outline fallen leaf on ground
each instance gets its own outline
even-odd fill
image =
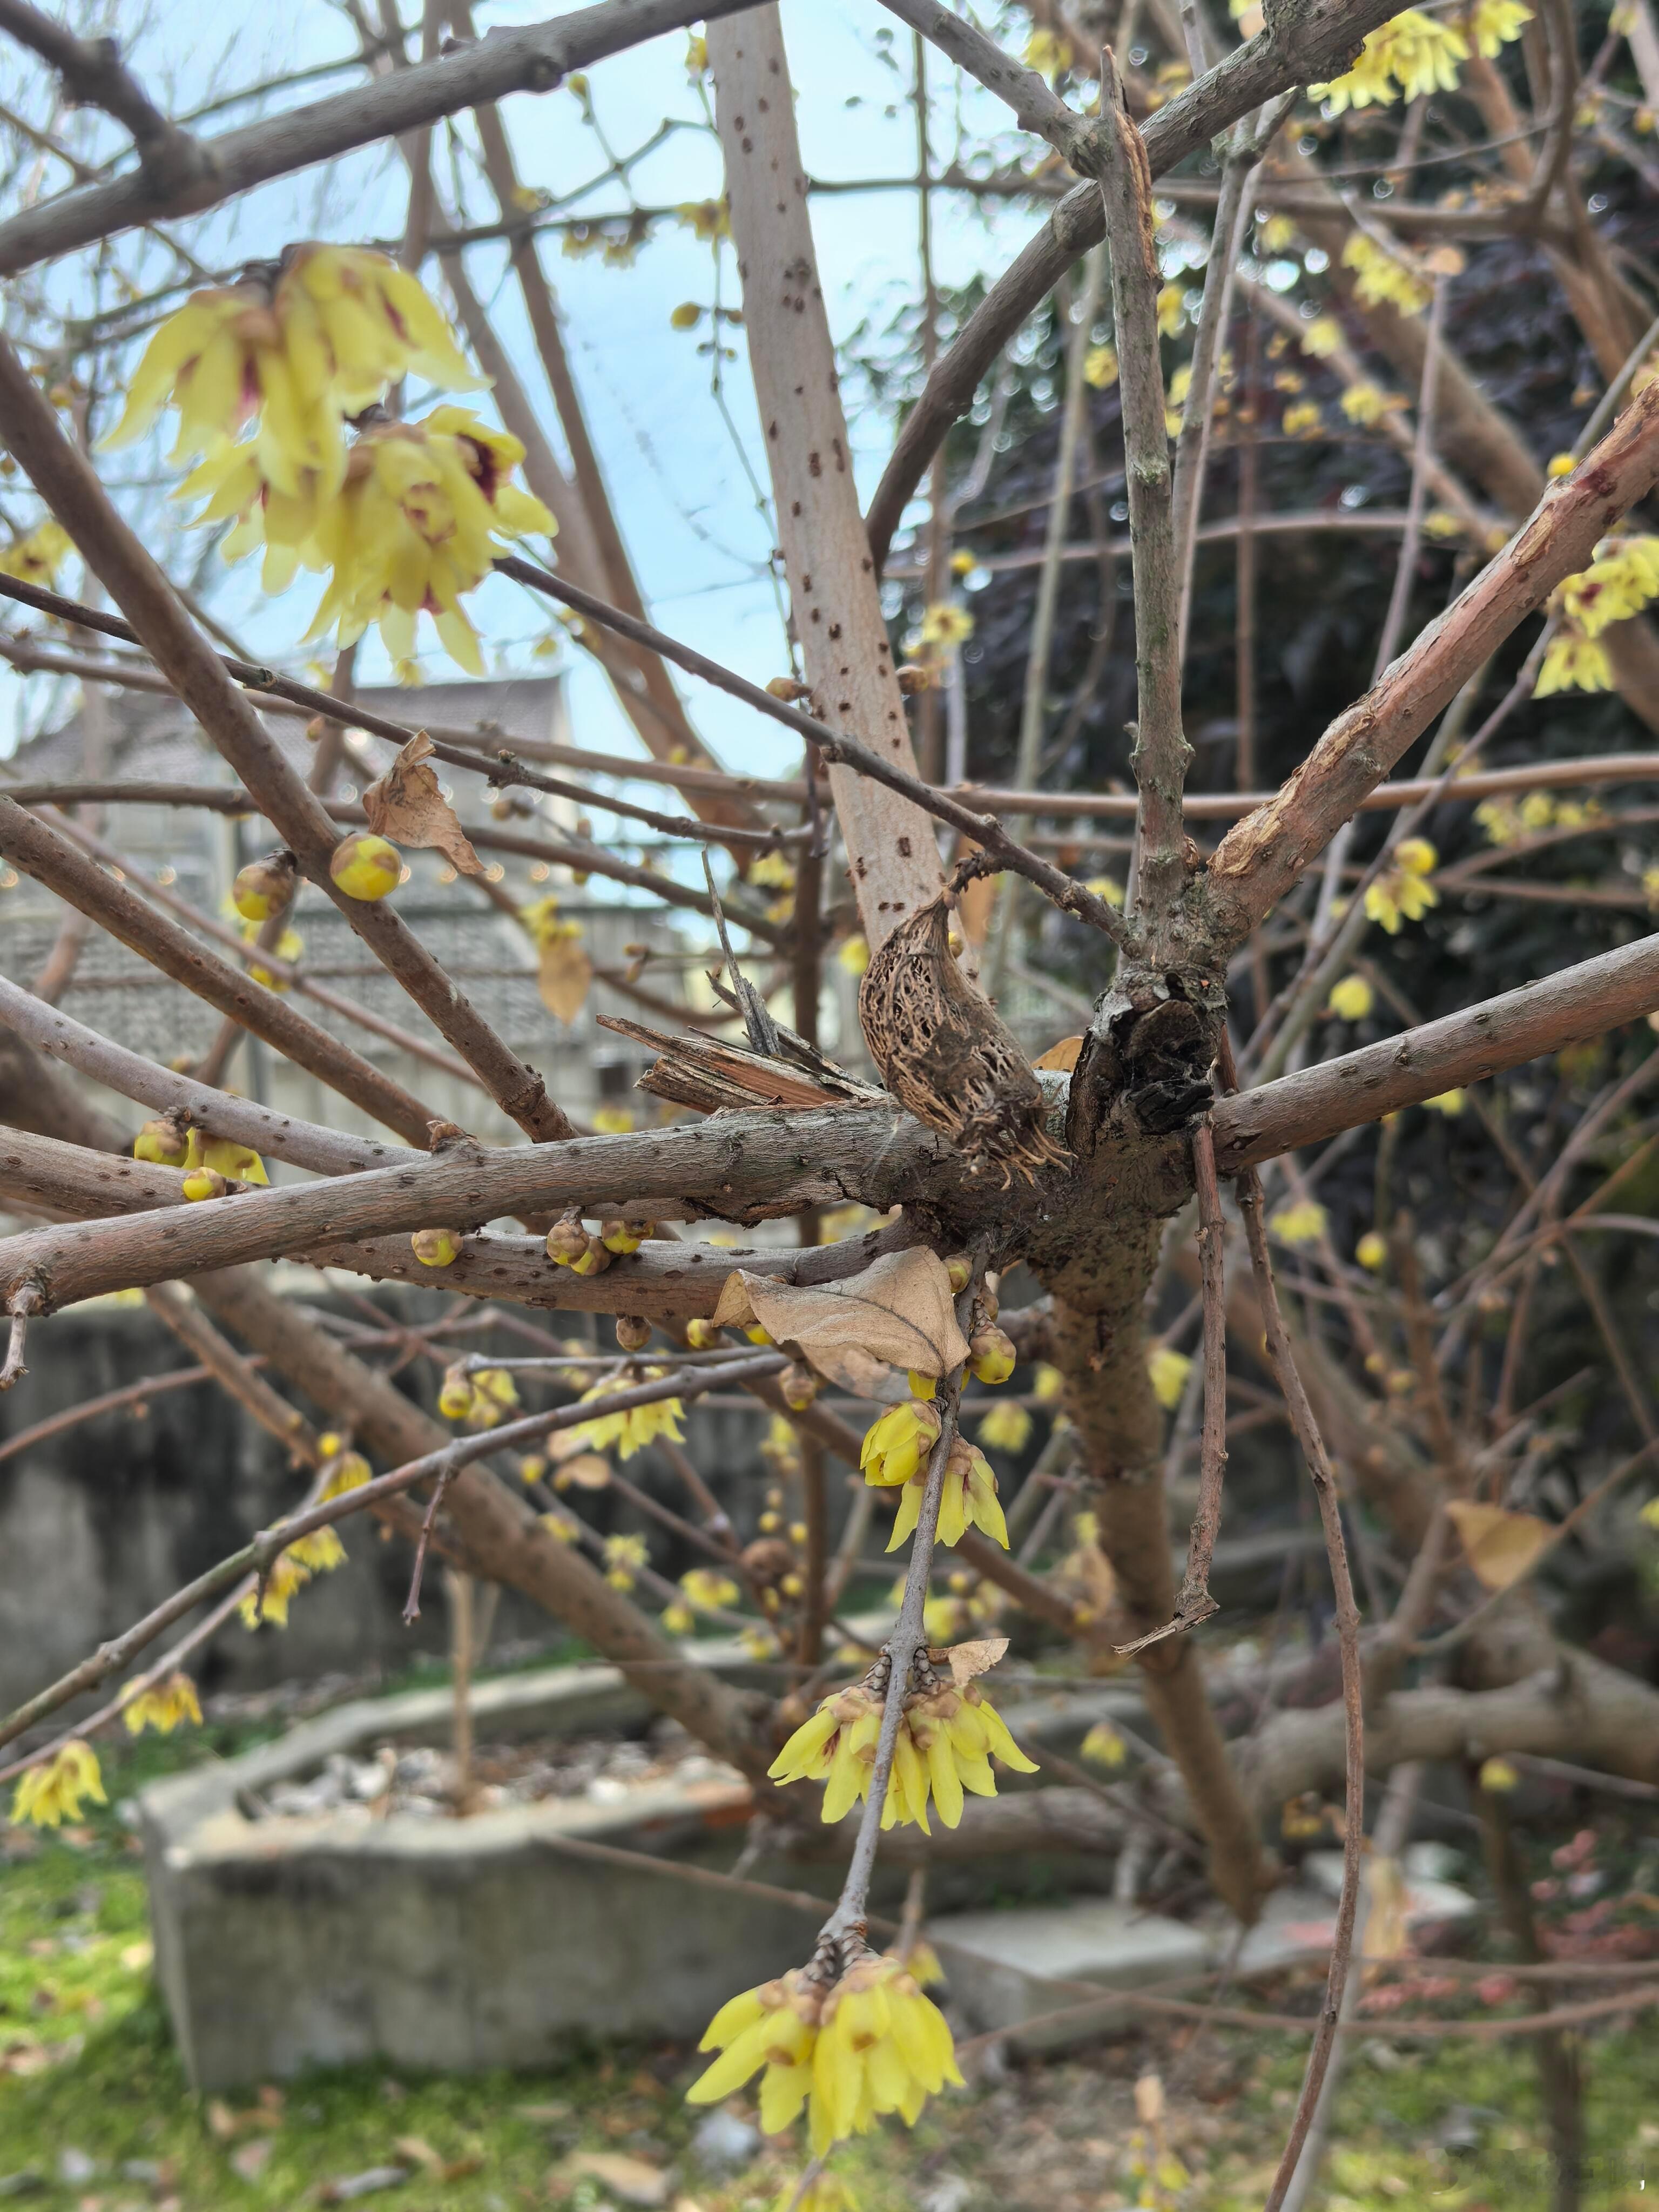
[[[1550,1525],[1538,1517],[1468,1500],[1449,1503],[1445,1509],[1458,1532],[1469,1565],[1484,1587],[1497,1591],[1507,1588],[1527,1572],[1554,1534]]]
[[[821,1287],[798,1287],[739,1270],[721,1295],[725,1307],[735,1280],[757,1321],[778,1344],[793,1344],[815,1369],[860,1395],[870,1395],[890,1381],[882,1370],[888,1367],[939,1376],[966,1360],[969,1350],[956,1319],[949,1275],[942,1261],[931,1250],[918,1249],[883,1255],[857,1276]]]
[[[268,2136],[242,2144],[231,2154],[230,2163],[236,2172],[244,2179],[251,2182],[258,2180],[271,2156],[273,2146]]]
[[[370,830],[398,845],[441,851],[459,872],[481,876],[484,869],[449,803],[444,798],[434,771],[425,763],[434,750],[431,738],[422,731],[404,746],[383,776],[363,791],[363,803]]]
[[[410,2169],[397,2166],[381,2166],[365,2170],[359,2173],[325,2183],[319,2191],[319,2201],[325,2203],[343,2203],[401,2185],[410,2179]]]
[[[647,2208],[666,2205],[670,2185],[666,2174],[645,2160],[617,2153],[577,2151],[566,2159],[558,2172],[572,2180],[590,2177],[629,2204]]]

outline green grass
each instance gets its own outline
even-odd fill
[[[33,2172],[45,2185],[21,2201],[48,2211],[293,2212],[325,2202],[324,2185],[388,2163],[410,2168],[408,2184],[363,2201],[392,2212],[508,2212],[558,2203],[580,2212],[623,2200],[566,2163],[592,2152],[676,2169],[667,2212],[769,2212],[800,2158],[771,2148],[734,2179],[702,2175],[689,2154],[696,2114],[681,2097],[698,2063],[684,2049],[596,2048],[559,2069],[519,2075],[420,2079],[366,2066],[210,2100],[189,2091],[150,1973],[142,1864],[113,1811],[100,1810],[73,1841],[51,1836],[23,1859],[0,1862],[0,2178]],[[1300,2078],[1301,2047],[1280,2039],[1206,2033],[1193,2050],[1140,2037],[1059,2058],[934,2102],[913,2133],[893,2126],[842,2151],[838,2161],[862,2212],[912,2212],[942,2175],[959,2174],[974,2185],[964,2212],[1106,2212],[1146,2201],[1164,2212],[1258,2212]],[[1390,2049],[1386,2071],[1360,2051],[1347,2070],[1320,2206],[1328,2212],[1547,2212],[1551,2179],[1530,2051],[1518,2044],[1450,2041]],[[1652,2014],[1587,2045],[1586,2126],[1592,2164],[1583,2212],[1640,2212],[1643,2160],[1659,2180]],[[1137,2179],[1133,2083],[1150,2067],[1169,2085],[1169,2146],[1190,2180],[1160,2195]],[[123,1748],[106,1771],[112,1801],[181,1762],[246,1745],[250,1731],[213,1732]],[[1436,2144],[1455,2106],[1474,2107],[1483,2128],[1480,2149],[1461,2155]],[[91,2179],[59,2180],[65,2150],[98,2162]]]

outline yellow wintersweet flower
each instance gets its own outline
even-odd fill
[[[921,626],[921,641],[925,645],[957,645],[964,641],[973,635],[975,619],[968,610],[951,602],[941,601],[932,604],[925,610]]]
[[[1483,802],[1474,809],[1474,817],[1493,846],[1504,847],[1519,842],[1524,834],[1525,826],[1514,803],[1505,799],[1495,798]]]
[[[661,1436],[676,1443],[684,1441],[678,1423],[684,1413],[683,1401],[678,1396],[598,1415],[572,1431],[592,1451],[601,1452],[615,1447],[624,1462]],[[581,1403],[614,1394],[617,1385],[606,1380],[592,1386],[583,1394]],[[667,1370],[657,1366],[645,1370],[641,1380],[659,1379]]]
[[[1462,1115],[1467,1103],[1467,1093],[1462,1088],[1455,1088],[1446,1092],[1423,1101],[1425,1109],[1435,1111],[1449,1118],[1455,1118]]]
[[[347,1553],[336,1529],[331,1525],[325,1525],[295,1540],[284,1556],[290,1558],[310,1574],[332,1571],[345,1561]]]
[[[1332,82],[1309,86],[1310,95],[1324,100],[1333,116],[1372,104],[1389,105],[1401,90],[1407,99],[1456,88],[1458,63],[1468,58],[1469,46],[1457,31],[1415,9],[1408,9],[1369,35],[1355,64],[1344,76]]]
[[[1296,1249],[1318,1243],[1326,1235],[1328,1225],[1327,1210],[1316,1201],[1306,1199],[1279,1208],[1268,1217],[1268,1226],[1281,1243]]]
[[[1026,66],[1040,76],[1051,78],[1059,76],[1070,68],[1073,58],[1070,41],[1045,27],[1038,27],[1032,31],[1025,46],[1023,58]]]
[[[597,1109],[592,1117],[595,1131],[601,1133],[621,1134],[631,1133],[635,1126],[635,1116],[629,1109],[617,1105],[605,1105]],[[716,1237],[708,1240],[713,1242],[720,1241]]]
[[[1525,24],[1533,20],[1533,11],[1519,0],[1477,0],[1468,19],[1468,27],[1480,56],[1489,60],[1496,58],[1503,43],[1513,42],[1521,37]]]
[[[78,1820],[84,1796],[101,1804],[107,1802],[96,1755],[84,1741],[76,1739],[62,1747],[50,1764],[33,1766],[18,1778],[9,1818],[16,1824],[29,1822],[40,1826],[58,1826],[64,1820]]]
[[[0,551],[0,573],[46,588],[52,588],[59,568],[76,552],[72,540],[55,520],[48,519]]]
[[[712,1569],[692,1569],[679,1577],[679,1586],[690,1606],[702,1610],[715,1610],[729,1607],[738,1603],[740,1595],[739,1586],[734,1580]]]
[[[688,76],[695,81],[706,74],[708,65],[707,40],[703,34],[692,33],[688,35],[688,45],[684,64]]]
[[[1173,337],[1180,331],[1184,317],[1185,291],[1179,283],[1170,283],[1161,287],[1157,298],[1157,324],[1159,335]]]
[[[1085,887],[1109,905],[1121,909],[1126,894],[1123,884],[1113,878],[1103,875],[1087,880]]]
[[[1577,465],[1573,454],[1570,452],[1560,452],[1552,456],[1547,465],[1547,477],[1553,481],[1571,475]]]
[[[696,1626],[696,1616],[692,1607],[681,1601],[676,1601],[665,1606],[659,1616],[660,1626],[670,1635],[690,1635]]]
[[[1265,252],[1274,255],[1284,253],[1295,242],[1296,227],[1291,218],[1280,215],[1270,215],[1264,220],[1261,243]],[[1232,9],[1235,15],[1242,11],[1236,5]]]
[[[787,2178],[773,2203],[772,2212],[858,2212],[858,2206],[847,2185],[836,2175],[825,2172],[805,2184],[804,2194],[801,2188],[805,2175]]]
[[[1645,1526],[1659,1531],[1659,1496],[1656,1496],[1640,1509],[1638,1517]]]
[[[842,941],[837,950],[837,958],[840,964],[846,971],[855,977],[861,977],[868,969],[871,957],[867,939],[860,933],[855,933]]]
[[[945,2018],[897,1960],[868,1954],[846,1971],[823,2005],[812,2060],[811,2135],[814,2154],[822,2155],[834,2142],[867,2130],[879,2115],[896,2112],[913,2126],[928,2098],[949,2084],[963,2086]]]
[[[1317,403],[1311,400],[1296,402],[1284,411],[1281,426],[1285,435],[1294,437],[1308,436],[1316,434],[1321,426],[1322,411]]]
[[[1520,1779],[1518,1771],[1509,1760],[1499,1756],[1492,1756],[1486,1759],[1480,1769],[1479,1778],[1480,1785],[1483,1790],[1497,1793],[1511,1791],[1518,1786]]]
[[[1337,351],[1343,343],[1343,331],[1336,317],[1328,314],[1315,318],[1300,335],[1298,343],[1303,352],[1316,359],[1326,358]]]
[[[1379,1272],[1386,1264],[1389,1249],[1387,1240],[1378,1231],[1373,1230],[1363,1233],[1355,1248],[1355,1259],[1361,1267],[1371,1272]]]
[[[1642,887],[1650,909],[1659,910],[1659,865],[1644,870],[1642,878]]]
[[[1358,1022],[1370,1013],[1374,1004],[1374,992],[1369,981],[1359,975],[1351,975],[1338,981],[1332,988],[1328,1003],[1328,1011],[1340,1019]]]
[[[1430,878],[1438,859],[1435,848],[1425,838],[1407,838],[1397,848],[1393,866],[1382,871],[1365,891],[1364,909],[1367,918],[1380,924],[1389,935],[1398,934],[1403,921],[1416,921],[1439,902],[1439,892]]]
[[[1123,1765],[1127,1757],[1127,1747],[1123,1737],[1109,1722],[1101,1721],[1092,1726],[1083,1739],[1079,1752],[1085,1759],[1109,1770],[1115,1770]]]
[[[1032,1392],[1041,1404],[1052,1402],[1060,1397],[1064,1386],[1064,1377],[1058,1368],[1048,1363],[1042,1363],[1036,1367],[1032,1380]]]
[[[1630,618],[1659,596],[1659,537],[1630,536],[1605,541],[1588,570],[1565,579],[1558,590],[1562,608],[1584,637],[1595,638],[1610,624]]]
[[[1117,382],[1119,373],[1119,361],[1115,348],[1109,343],[1091,347],[1085,354],[1082,372],[1085,382],[1095,389],[1109,389]]]
[[[262,1589],[257,1586],[245,1594],[237,1608],[245,1625],[250,1631],[258,1628],[263,1621],[286,1627],[291,1599],[311,1578],[309,1571],[289,1550],[280,1553],[269,1570]]]
[[[678,219],[692,231],[694,236],[699,242],[710,243],[731,236],[728,209],[723,198],[680,204],[675,210]],[[607,259],[613,258],[607,252]]]
[[[1008,1548],[1008,1536],[994,1472],[981,1450],[959,1437],[952,1446],[945,1473],[939,1503],[937,1541],[954,1547],[968,1526],[979,1526],[1005,1549]],[[904,1486],[895,1524],[886,1548],[890,1553],[916,1529],[926,1483],[925,1465]]]
[[[1151,1348],[1147,1353],[1146,1364],[1154,1394],[1159,1404],[1167,1410],[1173,1410],[1180,1403],[1193,1362],[1189,1357],[1168,1346],[1159,1345]]]
[[[860,1453],[860,1468],[869,1486],[894,1486],[908,1483],[919,1471],[925,1472],[927,1460],[941,1432],[942,1419],[935,1405],[913,1397],[889,1408],[866,1431]]]
[[[1613,689],[1612,665],[1605,646],[1567,628],[1560,630],[1547,647],[1533,695],[1537,699],[1574,690],[1594,693]]]
[[[1030,1413],[1023,1407],[1010,1400],[993,1406],[978,1425],[977,1435],[981,1443],[992,1449],[1018,1453],[1024,1449],[1030,1437],[1033,1424]]]
[[[1374,428],[1389,411],[1402,407],[1404,402],[1369,380],[1362,380],[1349,386],[1344,391],[1340,402],[1343,412],[1349,421],[1362,428]]]
[[[204,1167],[230,1179],[266,1187],[269,1180],[259,1153],[231,1139],[205,1137],[200,1129],[193,1127],[190,1130],[185,1166],[185,1172]]]
[[[629,1534],[616,1534],[604,1539],[603,1553],[607,1570],[605,1579],[614,1588],[624,1591],[633,1589],[638,1573],[648,1565],[648,1547],[643,1536]]]
[[[688,2102],[717,2104],[731,2095],[757,2072],[763,2072],[759,2099],[760,2124],[768,2134],[778,2134],[789,2126],[809,2100],[812,2086],[811,2062],[824,1993],[823,1982],[803,1968],[733,1997],[715,2014],[698,2048],[723,2053],[687,2092]]]
[[[912,1821],[930,1834],[927,1814],[930,1796],[941,1820],[952,1829],[959,1823],[965,1791],[985,1796],[996,1795],[991,1757],[1018,1771],[1036,1771],[975,1681],[958,1687],[940,1680],[931,1692],[914,1692],[906,1699],[883,1816],[883,1827]],[[826,1785],[821,1815],[826,1825],[841,1820],[856,1803],[867,1800],[881,1722],[882,1698],[862,1684],[826,1697],[811,1718],[791,1735],[768,1772],[781,1786],[799,1779],[823,1780]]]
[[[1431,296],[1430,287],[1402,258],[1358,230],[1346,242],[1341,257],[1342,265],[1354,271],[1358,296],[1368,306],[1392,305],[1401,314],[1412,317],[1422,312]]]
[[[1325,101],[1333,116],[1373,105],[1392,105],[1397,95],[1386,43],[1388,25],[1368,35],[1353,65],[1338,79],[1308,86],[1309,96]]]
[[[747,878],[753,884],[785,891],[793,890],[796,882],[796,870],[783,854],[775,851],[763,854],[750,864]]]
[[[136,1736],[149,1724],[165,1735],[185,1722],[200,1725],[203,1717],[195,1686],[189,1675],[176,1670],[161,1683],[143,1690],[123,1706],[123,1716],[128,1731]]]

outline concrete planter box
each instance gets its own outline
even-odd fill
[[[151,1785],[139,1800],[159,1976],[191,2084],[210,2090],[371,2058],[408,2068],[466,2071],[548,2063],[583,2034],[696,2036],[729,1995],[799,1963],[810,1936],[801,1914],[746,1896],[559,1853],[556,1838],[592,1838],[719,1867],[736,1857],[750,1808],[746,1787],[718,1782],[646,1784],[617,1805],[554,1799],[450,1820],[396,1815],[372,1822],[344,1814],[248,1819],[238,1802],[378,1740],[436,1743],[447,1737],[451,1695],[441,1690],[348,1704],[244,1756]],[[594,1664],[487,1683],[474,1694],[475,1724],[481,1742],[638,1723],[650,1710],[613,1668]],[[700,1656],[729,1675],[746,1664],[735,1644],[702,1646]]]

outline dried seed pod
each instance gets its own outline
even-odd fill
[[[874,955],[860,988],[859,1011],[864,1035],[889,1091],[915,1117],[946,1136],[973,1159],[1000,1167],[1005,1188],[1016,1170],[1031,1181],[1039,1170],[1061,1164],[1068,1156],[1045,1132],[1045,1094],[1018,1042],[986,1000],[963,978],[948,951],[953,898],[946,893],[923,908],[895,931]]]
[[[642,1316],[618,1315],[615,1322],[615,1334],[618,1346],[627,1352],[637,1352],[644,1349],[652,1334],[652,1323]]]

